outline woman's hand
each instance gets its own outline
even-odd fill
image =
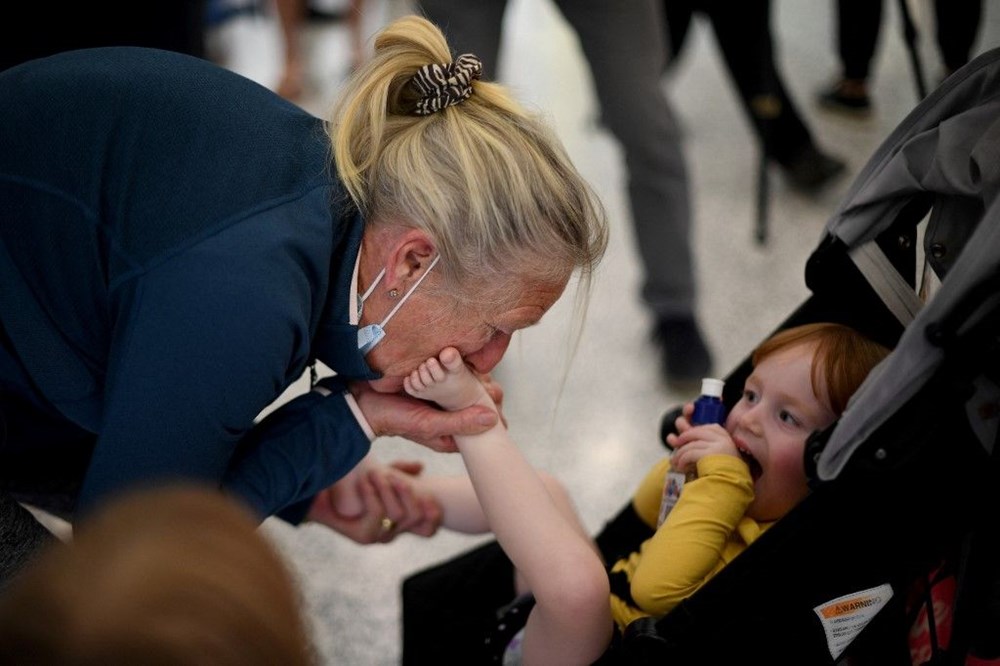
[[[350,390],[363,414],[377,436],[400,436],[440,452],[457,452],[453,435],[477,435],[493,427],[498,421],[497,413],[484,406],[473,406],[454,412],[447,412],[430,403],[402,394],[385,394],[376,392],[365,382],[355,382],[350,385]],[[502,400],[502,389],[491,379],[487,389],[494,398]]]
[[[306,519],[320,523],[361,544],[388,543],[401,533],[408,532],[427,537],[436,533],[442,518],[442,510],[434,497],[418,492],[412,480],[423,470],[420,462],[398,461],[387,467],[366,459],[358,473],[353,473],[317,495]],[[337,509],[337,497],[347,494],[359,498],[361,511],[353,515],[345,515]],[[340,484],[351,484],[350,488],[341,488]]]
[[[436,497],[420,490],[415,478],[423,471],[423,464],[417,461],[394,461],[388,466],[379,465],[368,471],[368,479],[375,487],[380,497],[387,498],[383,503],[387,517],[396,523],[396,530],[410,532],[419,536],[430,537],[436,533],[441,524],[443,511]]]

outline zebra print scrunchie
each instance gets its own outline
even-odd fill
[[[462,54],[452,63],[447,65],[431,64],[420,67],[411,80],[411,85],[419,95],[413,114],[423,116],[435,113],[445,108],[459,103],[470,97],[473,91],[471,82],[482,77],[482,61],[474,54]]]

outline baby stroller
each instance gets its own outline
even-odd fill
[[[602,664],[717,664],[751,662],[775,664],[973,664],[1000,657],[1000,467],[996,445],[1000,413],[1000,52],[999,48],[976,58],[920,103],[873,155],[826,226],[823,238],[807,262],[805,277],[811,296],[778,327],[784,328],[812,321],[837,321],[859,329],[895,350],[866,380],[837,424],[809,439],[805,462],[814,492],[715,577],[666,616],[635,621]],[[509,569],[494,543],[408,577],[403,584],[403,663],[490,663],[496,655],[485,648],[511,617],[495,611],[512,598]],[[609,562],[636,548],[650,533],[627,506],[598,534],[597,541]],[[749,358],[726,377],[725,403],[735,404],[750,368]],[[674,412],[664,415],[664,430],[672,427]],[[918,614],[927,626],[914,633]]]

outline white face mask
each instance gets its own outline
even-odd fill
[[[425,278],[440,259],[440,255],[436,255],[424,273],[379,324],[371,324],[358,329],[358,347],[363,356],[367,356],[375,346],[381,342],[385,336],[384,327]],[[381,281],[385,273],[385,269],[383,268],[366,292],[359,296],[358,315],[360,319],[364,303]]]

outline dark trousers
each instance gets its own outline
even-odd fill
[[[783,166],[788,166],[798,157],[814,149],[814,140],[786,89],[775,62],[775,46],[770,23],[770,0],[663,0],[671,63],[680,56],[695,12],[704,14],[710,22],[729,75],[739,94],[743,108],[757,135],[767,156]]]
[[[578,37],[580,46],[591,72],[594,88],[600,107],[601,121],[621,145],[628,179],[628,195],[635,232],[636,246],[645,274],[642,289],[642,299],[657,319],[693,317],[696,299],[696,274],[690,236],[692,215],[687,169],[682,149],[680,128],[662,86],[662,65],[665,49],[659,0],[630,0],[624,3],[607,0],[555,0],[556,6]],[[507,0],[419,0],[422,12],[442,29],[456,53],[472,52],[483,58],[485,78],[494,78]]]
[[[880,31],[883,8],[882,0],[838,0],[838,53],[842,63],[844,78],[866,80],[870,74],[870,69]],[[980,25],[982,6],[981,0],[935,0],[935,12],[937,27],[935,36],[944,66],[950,73],[967,63]]]

